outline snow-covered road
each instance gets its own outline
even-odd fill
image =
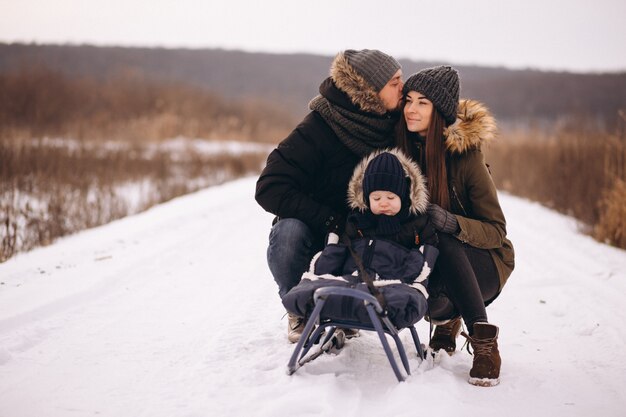
[[[405,383],[397,383],[374,333],[352,340],[338,356],[325,355],[289,376],[284,372],[293,346],[286,342],[286,319],[264,257],[271,216],[260,209],[253,200],[255,178],[247,178],[185,196],[143,213],[57,241],[54,245],[17,256],[0,266],[0,417],[131,416],[400,416],[430,415],[499,416],[623,416],[626,405],[626,337],[621,326],[626,320],[626,252],[600,244],[577,232],[574,221],[533,203],[503,194],[501,200],[516,253],[517,267],[500,298],[488,310],[492,322],[501,326],[499,345],[503,359],[502,384],[490,389],[471,386],[466,381],[472,358],[466,351],[419,364],[410,347],[412,375]],[[421,340],[428,340],[428,323],[418,323]],[[408,348],[410,334],[402,334]]]

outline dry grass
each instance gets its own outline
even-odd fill
[[[537,201],[560,212],[570,215],[580,220],[582,229],[599,240],[626,249],[626,231],[624,211],[626,200],[624,185],[626,178],[626,136],[623,129],[610,133],[592,129],[581,123],[575,126],[567,125],[559,127],[550,132],[543,130],[501,133],[501,139],[487,149],[488,158],[498,187],[513,194]]]
[[[292,117],[268,103],[255,100],[228,101],[212,93],[185,85],[145,79],[141,74],[130,71],[109,79],[71,78],[45,68],[27,68],[19,71],[0,74],[0,263],[18,252],[51,243],[57,238],[83,229],[100,225],[186,193],[259,171],[267,152],[249,152],[239,155],[206,153],[192,147],[174,152],[158,146],[167,139],[180,136],[194,138],[238,140],[244,142],[277,142],[296,125]],[[72,140],[53,141],[38,139],[46,137],[72,138]]]
[[[266,156],[266,152],[250,152],[239,155],[225,154],[207,154],[189,147],[174,153],[149,144],[71,142],[63,144],[21,140],[0,140],[0,263],[18,252],[49,244],[59,237],[109,222],[187,193],[245,175],[258,172]]]
[[[621,248],[626,248],[626,182],[622,180],[616,180],[611,188],[606,191],[600,203],[600,217],[594,228],[593,234],[598,240],[603,241]]]

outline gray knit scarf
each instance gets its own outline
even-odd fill
[[[394,146],[393,130],[396,120],[392,118],[384,116],[379,116],[362,112],[354,112],[340,106],[335,105],[323,96],[318,95],[309,102],[309,108],[314,111],[318,112],[334,131],[343,144],[356,154],[363,157],[380,148],[390,147]]]

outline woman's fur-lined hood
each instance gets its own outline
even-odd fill
[[[495,119],[485,105],[475,100],[463,99],[459,101],[456,121],[444,130],[445,141],[447,150],[452,153],[462,154],[471,149],[480,149],[483,143],[487,143],[495,139],[497,131],[497,127]]]
[[[357,105],[361,110],[381,115],[387,113],[387,109],[375,90],[348,62],[343,52],[340,52],[335,58],[330,69],[330,75],[332,80],[339,89],[348,95],[353,104]]]
[[[385,149],[374,152],[360,161],[355,168],[351,179],[348,185],[348,203],[351,208],[363,212],[369,209],[364,200],[363,187],[363,182],[366,169],[370,162],[377,156],[382,153],[388,152],[397,157],[403,168],[406,176],[410,178],[410,185],[409,196],[411,203],[408,210],[412,214],[425,214],[429,199],[425,179],[418,165],[409,158],[397,148]]]

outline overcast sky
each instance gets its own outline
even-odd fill
[[[302,0],[273,0],[255,1],[233,0],[113,0],[99,1],[77,0],[0,0],[0,42],[79,43],[107,45],[242,49],[248,51],[281,52],[308,52],[333,56],[338,50],[370,48],[380,49],[396,57],[464,64],[576,71],[626,71],[626,0],[398,0]]]

